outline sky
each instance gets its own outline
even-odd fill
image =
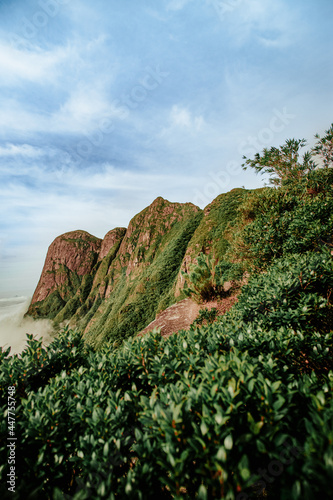
[[[323,134],[333,121],[332,91],[333,69],[332,0],[91,0],[0,0],[0,297],[34,293],[48,248],[56,236],[79,228],[101,238],[113,227],[127,226],[131,218],[160,195],[172,202],[191,202],[203,208],[219,194],[237,187],[254,188],[263,186],[267,179],[241,168],[243,154],[251,158],[265,147],[282,145],[287,138],[305,138],[313,146],[315,133]]]

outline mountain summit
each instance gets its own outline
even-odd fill
[[[96,347],[108,339],[120,340],[142,330],[155,319],[157,314],[184,297],[182,293],[183,281],[181,270],[186,270],[200,252],[208,253],[212,251],[218,257],[224,253],[227,243],[222,236],[227,224],[236,216],[238,207],[247,191],[242,189],[236,189],[218,196],[204,211],[191,203],[171,203],[160,196],[132,219],[127,228],[117,228],[108,232],[103,240],[95,237],[84,231],[74,231],[57,237],[49,248],[42,273],[27,314],[36,318],[47,317],[59,325],[65,321],[81,328],[87,341]]]

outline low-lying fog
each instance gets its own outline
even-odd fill
[[[34,335],[34,338],[39,338],[43,337],[43,343],[47,344],[51,342],[53,333],[52,325],[49,320],[34,320],[29,317],[24,318],[24,314],[27,312],[31,299],[26,297],[13,297],[15,298],[0,299],[0,346],[3,348],[7,348],[11,346],[10,354],[15,354],[19,353],[24,349],[27,340],[26,335],[28,333]]]

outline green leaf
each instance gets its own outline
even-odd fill
[[[207,500],[208,496],[207,495],[207,490],[206,488],[202,483],[199,488],[197,498],[200,500]]]
[[[292,489],[292,498],[296,500],[301,497],[302,490],[300,481],[296,481],[293,486]]]
[[[251,379],[248,384],[248,388],[251,394],[253,391],[254,385],[256,381],[255,378],[251,378]]]
[[[261,440],[257,439],[256,442],[257,448],[260,453],[267,453],[267,452],[266,448],[264,444]]]
[[[278,397],[276,401],[274,401],[273,406],[274,410],[276,411],[280,409],[284,404],[285,402],[285,398],[284,398],[280,395],[278,395]]]
[[[176,465],[175,459],[174,459],[173,455],[169,452],[167,455],[168,460],[172,467],[175,467]]]
[[[103,451],[103,456],[106,457],[109,455],[109,442],[107,442],[104,444]]]
[[[202,421],[200,427],[200,428],[202,435],[206,435],[209,429],[204,421]]]
[[[231,450],[233,447],[233,439],[231,434],[229,434],[224,440],[224,446],[226,450]]]
[[[220,447],[216,455],[216,458],[224,462],[227,460],[227,454],[225,449],[222,445],[222,447]]]
[[[241,476],[244,481],[246,481],[250,478],[251,474],[250,470],[249,469],[249,461],[247,456],[245,455],[244,454],[238,464],[238,468]]]
[[[214,397],[217,391],[219,386],[218,384],[214,384],[212,387],[210,393],[212,398],[213,397]]]
[[[106,492],[106,488],[105,483],[106,482],[102,481],[97,490],[97,494],[101,496],[104,496]]]

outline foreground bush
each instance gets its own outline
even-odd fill
[[[15,383],[16,390],[21,397],[26,397],[28,393],[46,385],[52,377],[64,370],[68,372],[72,369],[85,363],[87,349],[80,333],[69,330],[67,326],[53,341],[48,347],[43,346],[42,339],[38,340],[34,339],[32,334],[27,334],[27,344],[21,354],[16,354],[10,357],[10,347],[4,350],[0,346],[0,404],[4,404],[7,400],[7,393],[6,388]]]
[[[299,255],[292,255],[275,260],[266,273],[252,276],[248,284],[244,286],[238,302],[232,314],[237,313],[237,318],[247,322],[253,322],[265,328],[277,328],[284,326],[305,332],[314,330],[327,332],[333,329],[332,301],[333,283],[333,260],[328,250],[320,253],[307,253]]]
[[[16,430],[18,488],[16,498],[94,499],[113,498],[149,499],[158,497],[171,499],[216,498],[242,499],[247,498],[313,498],[325,491],[328,499],[332,493],[333,378],[332,349],[332,334],[321,335],[314,332],[303,335],[287,328],[268,330],[240,321],[222,322],[164,339],[157,333],[127,342],[117,351],[110,352],[110,345],[98,353],[88,352],[84,366],[56,374],[46,385],[18,399]],[[6,405],[2,405],[4,417],[1,424],[2,444],[0,448],[2,489],[4,496],[7,459],[6,438]],[[10,358],[2,358],[1,374],[9,373]],[[10,378],[12,384],[18,386],[19,382]]]

